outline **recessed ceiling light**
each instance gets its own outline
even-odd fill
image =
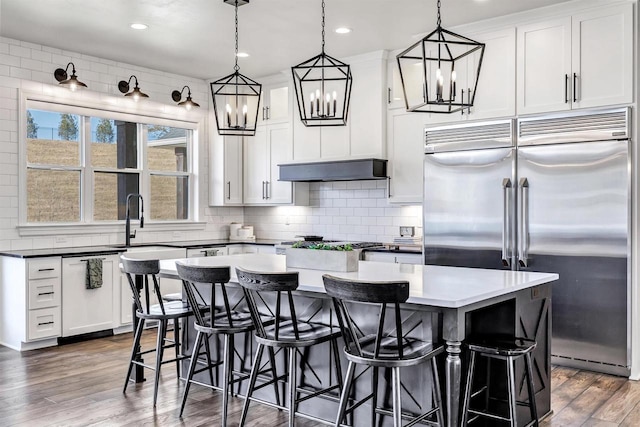
[[[138,30],[144,30],[148,28],[148,25],[141,23],[133,23],[129,26],[133,29]]]
[[[238,52],[237,55],[237,57],[241,58],[245,58],[251,56],[248,53],[244,52]]]
[[[339,34],[346,34],[351,32],[352,31],[350,28],[344,27],[340,27],[335,29],[335,32]]]

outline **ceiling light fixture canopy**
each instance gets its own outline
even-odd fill
[[[136,75],[131,75],[128,81],[122,80],[118,83],[118,88],[120,92],[124,94],[125,97],[132,97],[136,103],[140,98],[148,98],[149,96],[141,91],[138,85],[138,81]],[[133,89],[129,93],[130,87],[131,79],[135,79],[135,85]]]
[[[437,28],[416,43],[397,55],[397,60],[406,108],[409,112],[452,113],[469,109],[474,103],[484,52],[485,44],[447,30],[441,27],[441,1],[437,0]]]
[[[218,133],[224,135],[251,136],[255,135],[262,85],[239,72],[240,68],[238,64],[238,7],[249,3],[249,0],[224,0],[224,2],[235,7],[235,59],[234,72],[210,84]]]
[[[59,68],[54,71],[54,76],[61,86],[62,85],[67,86],[71,91],[75,91],[79,88],[87,87],[87,85],[77,79],[76,73],[75,66],[73,62],[69,62],[65,68],[66,69]],[[70,65],[72,68],[72,73],[70,77],[68,75],[68,70]]]
[[[322,49],[320,54],[304,62],[292,67],[292,72],[300,119],[307,126],[346,126],[348,116],[352,83],[352,75],[349,65],[330,56],[325,53],[325,1],[322,0]]]
[[[173,101],[178,103],[178,106],[182,106],[189,111],[193,108],[197,108],[201,106],[193,101],[191,97],[191,93],[190,88],[187,84],[180,90],[174,90],[171,94]],[[183,93],[186,88],[188,91],[187,97],[185,101],[181,101],[182,97],[182,93]]]

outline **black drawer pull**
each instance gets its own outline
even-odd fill
[[[38,326],[40,326],[54,324],[54,322],[52,321],[48,321],[50,322],[46,322],[38,323]]]
[[[37,294],[40,296],[47,295],[52,295],[54,294],[53,290],[52,292],[45,292]]]
[[[50,271],[54,271],[56,269],[54,268],[44,268],[37,270],[40,272]]]

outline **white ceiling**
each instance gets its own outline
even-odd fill
[[[0,0],[0,35],[7,37],[184,75],[207,79],[229,74],[233,71],[234,27],[234,8],[218,0]],[[239,7],[240,51],[249,52],[250,57],[239,60],[242,73],[255,78],[278,72],[318,54],[321,42],[320,29],[321,15],[320,0],[251,0],[250,4]],[[396,49],[406,47],[416,41],[416,36],[435,28],[436,0],[326,0],[326,53],[338,58],[381,49]],[[442,0],[442,20],[444,28],[562,2],[567,0]],[[142,22],[149,26],[148,30],[136,31],[128,26],[134,22]],[[333,30],[340,26],[350,27],[354,32],[339,36]]]

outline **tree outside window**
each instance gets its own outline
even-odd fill
[[[77,140],[78,132],[78,126],[77,119],[73,115],[66,113],[60,114],[60,121],[58,127],[58,135],[62,140],[73,141]]]
[[[112,120],[104,118],[101,118],[96,128],[96,142],[105,143],[112,143],[114,140],[114,129],[112,124]]]
[[[33,139],[37,138],[38,128],[38,126],[35,121],[30,111],[27,111],[27,138],[31,138]]]

